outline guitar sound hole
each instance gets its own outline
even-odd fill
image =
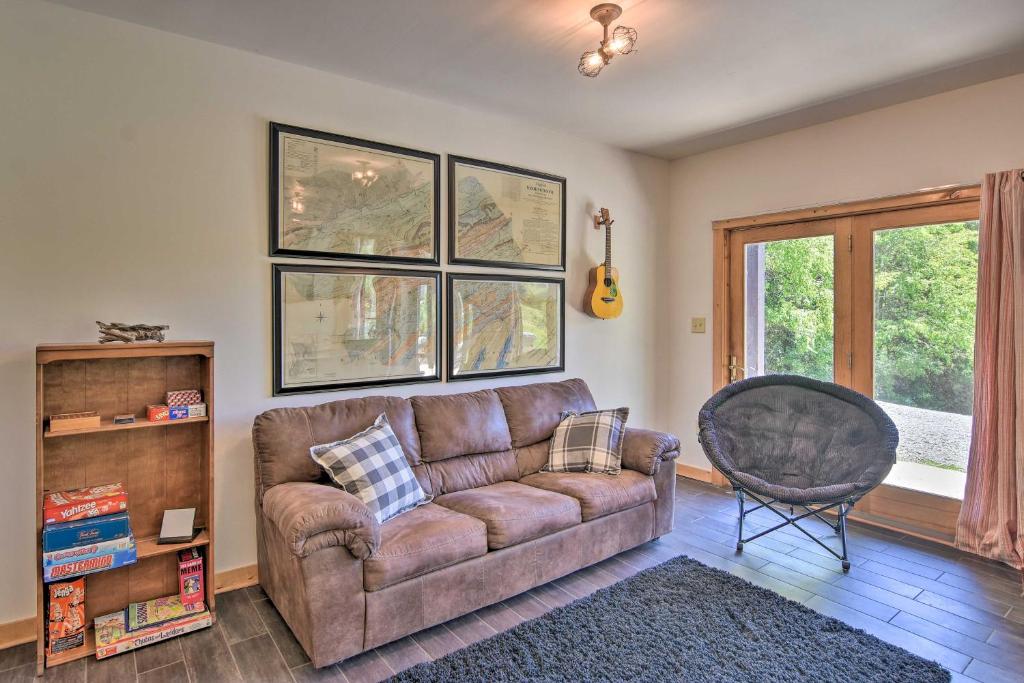
[[[615,297],[602,297],[602,301],[606,303],[611,303],[615,301]]]
[[[609,287],[612,285],[612,280],[609,278],[605,278],[604,281],[604,286]]]

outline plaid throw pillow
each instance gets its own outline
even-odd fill
[[[336,484],[365,503],[380,523],[428,501],[411,468],[385,414],[381,413],[371,427],[347,439],[327,444],[315,446],[310,449],[311,457],[322,467]]]
[[[564,412],[551,440],[548,463],[541,471],[554,472],[584,472],[618,474],[621,470],[621,448],[625,425],[629,411],[627,407],[617,409],[587,412],[583,413]]]

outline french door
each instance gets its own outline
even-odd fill
[[[978,192],[970,187],[716,223],[716,298],[715,319],[716,389],[733,380],[765,374],[798,374],[845,385],[878,400],[902,433],[897,462],[884,485],[858,503],[856,510],[864,520],[947,541],[953,534],[963,492],[970,432],[973,380],[974,311],[977,279]]]

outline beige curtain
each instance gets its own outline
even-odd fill
[[[1004,562],[1018,569],[1024,568],[1024,463],[1024,169],[986,175],[982,189],[979,247],[979,276],[976,327],[973,423],[965,496],[957,527],[956,544],[959,548]]]

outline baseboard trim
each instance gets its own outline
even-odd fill
[[[0,649],[4,649],[10,647],[34,641],[36,636],[35,631],[35,618],[27,618],[0,624]]]
[[[258,584],[258,578],[257,565],[252,564],[216,573],[215,580],[216,584],[215,589],[217,593],[229,591],[251,586]]]
[[[0,650],[30,642],[36,641],[35,627],[36,629],[35,618],[31,617],[0,624]],[[256,585],[258,582],[257,565],[253,564],[219,572],[215,576],[215,589],[218,593]]]
[[[694,466],[681,463],[676,463],[676,475],[682,476],[706,483],[712,483],[712,474],[711,470],[707,470]]]

